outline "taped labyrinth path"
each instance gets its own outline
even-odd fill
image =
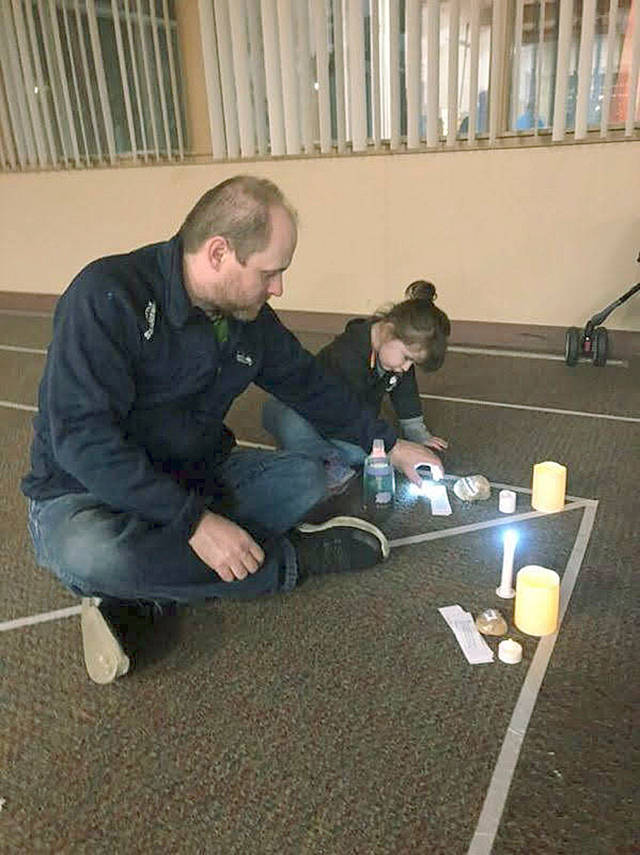
[[[503,526],[510,526],[527,520],[555,516],[560,513],[582,509],[582,519],[568,560],[562,576],[557,630],[552,634],[541,637],[526,674],[505,735],[471,842],[466,855],[490,855],[503,813],[511,782],[514,776],[520,752],[539,692],[589,543],[598,507],[598,500],[567,495],[564,508],[553,513],[534,511],[501,515],[484,521],[391,540],[389,545],[392,549]],[[498,490],[507,489],[523,495],[531,496],[530,489],[492,482],[491,487]],[[445,480],[456,481],[458,476],[445,475]]]
[[[566,503],[563,509],[550,514],[536,511],[508,514],[480,522],[394,539],[389,542],[392,549],[503,526],[510,526],[529,520],[582,509],[582,519],[561,580],[558,628],[553,634],[542,637],[538,643],[525,677],[508,725],[467,855],[490,855],[499,826],[512,780],[514,776],[520,752],[545,674],[589,543],[598,507],[598,500],[566,495]],[[0,632],[79,615],[82,608],[78,605],[0,623]],[[530,489],[492,482],[491,487],[495,489],[508,489],[522,495],[531,495]],[[455,481],[459,476],[445,475],[446,481]],[[254,443],[241,443],[248,446]]]

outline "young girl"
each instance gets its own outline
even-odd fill
[[[404,439],[438,450],[448,447],[445,440],[431,434],[424,422],[414,368],[415,364],[427,371],[435,371],[443,364],[451,324],[446,314],[433,304],[437,291],[432,283],[419,280],[410,284],[405,291],[405,300],[372,317],[349,320],[344,331],[318,353],[317,357],[328,371],[342,378],[366,405],[379,414],[385,393],[389,394]],[[323,460],[326,466],[329,492],[335,494],[342,491],[356,473],[351,467],[362,464],[369,451],[354,444],[337,439],[324,439],[309,422],[293,410],[271,397],[263,407],[263,425],[275,438],[279,447],[286,450],[298,451]]]

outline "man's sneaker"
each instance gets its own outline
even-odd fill
[[[108,684],[127,673],[130,663],[129,658],[125,653],[115,630],[113,626],[101,609],[99,600],[91,597],[83,597],[81,608],[81,626],[85,664],[89,677],[95,682],[101,684]]]
[[[290,536],[297,553],[299,580],[303,579],[309,575],[314,575],[365,569],[377,565],[389,556],[389,545],[387,539],[380,529],[371,523],[356,517],[338,516],[318,525],[306,523],[299,526]]]
[[[86,664],[90,678],[99,683],[107,683],[126,673],[130,666],[129,656],[140,653],[165,620],[178,614],[177,602],[169,601],[126,600],[112,598],[94,599],[86,597],[81,614],[81,621]]]

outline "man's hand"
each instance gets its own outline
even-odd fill
[[[448,441],[442,438],[435,436],[431,436],[424,444],[426,447],[431,448],[437,451],[442,451],[448,449]]]
[[[207,511],[201,519],[189,541],[189,545],[200,559],[217,573],[223,581],[230,582],[244,579],[258,570],[264,560],[264,552],[245,530],[230,520],[211,512]]]
[[[392,464],[406,475],[408,479],[417,485],[421,485],[423,480],[415,468],[421,465],[428,465],[431,469],[434,480],[438,480],[445,474],[440,458],[432,451],[421,444],[399,439],[388,454]]]

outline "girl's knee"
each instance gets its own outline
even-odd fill
[[[272,471],[272,477],[277,480],[280,486],[278,492],[281,502],[289,504],[293,502],[296,506],[311,506],[319,501],[325,495],[327,482],[325,468],[322,461],[301,452],[285,451],[279,453],[277,464]]]
[[[267,431],[273,435],[277,434],[279,425],[278,422],[282,407],[282,406],[276,399],[269,397],[264,403],[262,409],[262,425]]]
[[[301,503],[305,505],[307,510],[314,506],[326,496],[327,486],[327,479],[326,470],[323,461],[300,454],[291,455],[297,459],[297,480],[298,495]]]

